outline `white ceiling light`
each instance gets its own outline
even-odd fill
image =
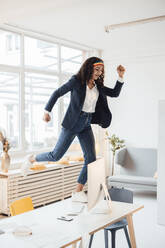
[[[165,19],[165,15],[161,16],[158,16],[150,18],[136,20],[134,21],[122,23],[109,25],[105,26],[105,32],[109,33],[112,30],[119,28],[132,26],[136,25],[149,23],[151,22],[164,21]]]

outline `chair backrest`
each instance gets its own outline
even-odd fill
[[[29,197],[24,197],[26,198],[22,198],[11,203],[9,209],[10,207],[10,211],[12,217],[13,216],[29,211],[30,211],[34,209],[32,201],[33,200]]]
[[[108,191],[110,195],[112,201],[116,201],[129,203],[133,203],[133,192],[130,190],[129,190],[122,188],[113,187],[108,190]]]
[[[153,177],[154,174],[157,169],[157,150],[153,148],[140,148],[132,147],[128,147],[124,149],[123,149],[117,153],[116,159],[116,163],[120,164],[121,165],[120,170],[120,174],[123,175],[141,176],[146,177]]]

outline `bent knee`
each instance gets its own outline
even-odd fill
[[[86,158],[85,163],[86,164],[92,163],[92,162],[96,161],[96,155],[92,155],[94,156],[90,156]]]
[[[62,157],[62,155],[60,154],[54,153],[53,151],[48,154],[49,158],[51,158],[52,161],[57,161],[61,159]]]

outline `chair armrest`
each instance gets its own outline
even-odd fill
[[[124,166],[125,158],[126,150],[127,150],[125,146],[124,148],[120,149],[116,154],[115,159],[115,163],[120,165],[123,166]]]

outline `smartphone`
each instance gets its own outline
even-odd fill
[[[56,219],[60,220],[67,221],[72,221],[74,219],[72,217],[68,216],[61,216]]]

